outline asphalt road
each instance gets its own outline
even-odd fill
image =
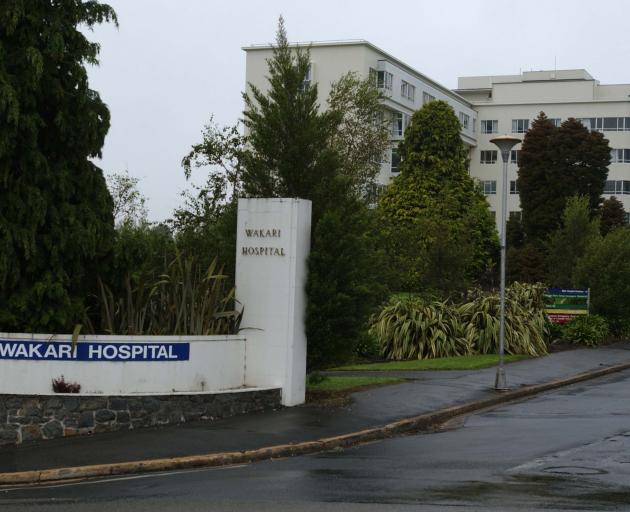
[[[255,464],[249,466],[133,477],[41,488],[0,491],[0,511],[134,511],[179,510],[189,512],[212,510],[231,511],[296,511],[485,510],[591,510],[595,511],[630,510],[630,371],[542,395],[525,402],[507,406],[456,421],[440,432],[393,439],[342,451]]]

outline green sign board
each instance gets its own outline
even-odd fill
[[[588,315],[589,311],[590,297],[590,289],[578,289],[548,288],[545,292],[543,296],[546,314],[552,323],[564,324],[568,322],[576,316],[584,315]]]

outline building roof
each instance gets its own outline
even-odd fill
[[[463,103],[472,108],[473,104],[468,100],[447,87],[434,80],[392,55],[366,40],[360,39],[351,39],[347,40],[314,41],[298,42],[293,42],[289,44],[294,47],[307,47],[305,46],[318,47],[351,46],[365,46],[370,48],[376,52],[381,54],[389,61],[404,69],[411,74],[416,76],[454,99]],[[272,49],[274,45],[269,43],[265,44],[252,44],[242,47],[242,50],[246,51],[267,50]]]

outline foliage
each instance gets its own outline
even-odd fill
[[[562,334],[562,341],[568,343],[579,344],[593,347],[598,345],[607,338],[609,332],[608,323],[604,318],[598,315],[582,315],[573,319],[563,327]]]
[[[498,354],[474,354],[470,355],[441,358],[417,360],[392,361],[349,365],[332,369],[336,371],[422,371],[463,370],[470,370],[481,369],[494,366],[498,363]],[[528,356],[520,355],[508,355],[504,358],[507,363],[514,362],[528,358]]]
[[[523,354],[533,356],[539,356],[547,353],[546,340],[548,334],[546,318],[543,309],[543,301],[542,297],[544,288],[542,284],[531,285],[515,282],[507,289],[505,304],[505,354]],[[500,319],[499,310],[500,302],[498,293],[488,294],[477,292],[471,301],[461,305],[458,309],[462,319],[466,326],[466,336],[469,343],[474,344],[476,350],[481,354],[497,353],[499,348],[499,335]]]
[[[353,191],[359,196],[363,196],[374,186],[376,176],[380,170],[382,157],[389,148],[390,136],[388,125],[382,111],[381,96],[373,80],[361,80],[355,72],[349,72],[332,84],[328,100],[328,110],[334,113],[334,117],[338,120],[331,142],[340,158],[340,165],[343,175],[349,179]]]
[[[622,203],[616,197],[612,196],[611,197],[603,201],[600,211],[600,223],[601,235],[605,236],[614,229],[618,227],[624,226],[627,224],[625,211]]]
[[[375,360],[380,359],[381,353],[379,341],[374,335],[366,331],[361,333],[355,347],[355,354],[359,360]]]
[[[478,279],[491,268],[498,253],[498,240],[494,223],[485,198],[468,173],[467,153],[460,136],[460,124],[451,107],[444,101],[432,101],[413,114],[400,147],[401,172],[386,189],[379,203],[379,211],[384,232],[387,239],[389,256],[398,263],[405,289],[417,289],[443,268],[439,262],[458,246],[464,248],[460,254],[469,253],[463,273],[470,279]],[[446,275],[438,278],[438,287],[451,289],[456,281],[444,282]],[[436,252],[434,265],[428,265],[427,252],[433,246]],[[414,249],[406,250],[407,244],[411,244]],[[448,263],[456,263],[451,257]]]
[[[523,215],[523,226],[526,239],[530,242],[546,240],[551,233],[560,227],[560,219],[568,198],[575,195],[587,196],[592,217],[597,211],[607,176],[610,159],[610,150],[607,139],[600,133],[596,131],[591,132],[578,121],[572,118],[567,120],[557,129],[542,111],[533,122],[523,141],[519,161],[518,187]]]
[[[372,321],[371,332],[381,340],[383,354],[387,359],[402,360],[447,357],[472,354],[473,346],[466,337],[466,328],[457,310],[446,302],[436,301],[426,303],[414,297],[389,302]]]
[[[75,382],[66,382],[64,377],[62,374],[61,377],[57,379],[52,379],[52,386],[53,392],[58,393],[79,393],[81,389],[81,385]]]
[[[394,300],[384,307],[372,322],[371,330],[379,339],[383,347],[383,354],[389,359],[399,360],[447,357],[462,355],[497,353],[499,336],[499,298],[497,294],[487,294],[477,291],[471,291],[469,301],[459,305],[441,301],[425,301],[411,296]],[[544,289],[543,285],[529,285],[514,283],[508,290],[506,299],[505,353],[538,356],[546,353],[547,324],[543,309],[542,294]]]
[[[85,64],[97,65],[99,45],[88,40],[83,33],[98,24],[117,20],[114,11],[107,5],[95,1],[69,0],[62,2],[27,2],[8,0],[0,5],[0,324],[4,331],[43,331],[52,333],[71,330],[73,325],[81,322],[86,312],[85,297],[96,290],[96,274],[107,266],[114,234],[112,203],[103,175],[92,159],[100,156],[110,119],[109,112],[96,91],[90,89]]]
[[[547,277],[547,264],[545,248],[541,244],[527,243],[521,247],[510,247],[508,244],[506,259],[506,267],[507,279],[510,283],[515,281],[529,283],[544,282]]]
[[[571,287],[573,283],[573,272],[578,259],[583,255],[589,245],[600,238],[600,225],[598,217],[591,218],[589,208],[588,198],[584,196],[574,196],[569,198],[562,215],[562,226],[552,234],[548,246],[547,264],[548,268],[548,282],[555,287]]]
[[[306,322],[308,345],[308,369],[325,368],[331,364],[345,361],[353,354],[357,342],[363,337],[367,319],[384,297],[385,290],[379,277],[378,269],[385,266],[381,253],[375,249],[371,232],[372,212],[357,199],[348,199],[346,203],[325,212],[315,228],[312,251],[309,260],[309,276],[306,290],[308,299]]]
[[[113,173],[107,177],[107,185],[113,200],[113,213],[116,225],[136,224],[135,225],[148,223],[147,218],[146,199],[138,188],[139,178],[131,177],[127,169],[122,173]]]
[[[624,326],[630,316],[630,228],[618,228],[588,247],[583,257],[578,260],[575,272],[575,286],[591,289],[591,311],[605,317],[610,323],[613,330],[617,331]]]
[[[226,278],[215,259],[207,269],[201,268],[193,258],[177,253],[175,259],[167,263],[161,275],[156,279],[144,273],[126,276],[124,296],[116,296],[106,284],[100,283],[101,329],[109,334],[132,335],[195,335],[232,334],[238,331],[242,312],[234,308],[234,289],[227,289]]]

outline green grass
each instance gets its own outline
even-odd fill
[[[404,361],[394,361],[378,363],[356,364],[335,368],[332,370],[351,371],[360,371],[364,370],[383,371],[402,371],[441,370],[470,370],[486,368],[498,364],[498,355],[494,354],[486,354],[482,355],[459,356],[455,357]],[[507,355],[505,358],[506,362],[513,362],[529,358],[525,355]]]
[[[357,390],[364,387],[397,383],[405,381],[405,379],[396,377],[340,376],[328,376],[322,381],[316,384],[311,384],[307,383],[307,391],[312,392],[344,392]]]

